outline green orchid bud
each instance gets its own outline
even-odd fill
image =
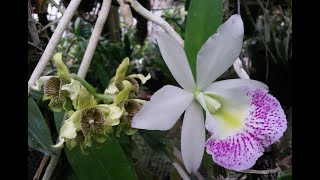
[[[62,53],[58,52],[60,53],[56,53],[53,57],[53,60],[54,64],[56,67],[58,72],[58,76],[67,80],[70,82],[71,80],[70,74],[68,69],[67,67],[64,63],[62,59]]]
[[[118,67],[116,71],[116,76],[115,74],[114,82],[122,82],[120,81],[124,80],[126,72],[127,72],[129,64],[129,58],[125,58],[122,62]]]

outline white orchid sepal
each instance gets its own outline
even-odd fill
[[[161,130],[170,130],[185,110],[182,128],[181,141],[181,149],[183,162],[186,168],[189,173],[196,173],[201,163],[205,145],[208,151],[206,152],[212,155],[214,161],[220,165],[230,169],[239,171],[252,167],[259,156],[261,156],[265,147],[273,143],[281,137],[286,128],[286,119],[283,111],[278,101],[273,97],[267,93],[267,85],[253,80],[236,79],[220,81],[212,83],[215,80],[227,70],[239,56],[242,46],[243,35],[244,31],[242,19],[239,15],[233,15],[224,23],[218,28],[217,33],[211,36],[204,44],[199,51],[197,56],[196,77],[195,82],[185,53],[182,46],[172,37],[166,33],[158,32],[159,36],[157,39],[162,56],[173,76],[183,89],[171,85],[167,85],[155,92],[150,101],[146,102],[138,113],[134,116],[131,126],[138,129]],[[206,142],[205,137],[205,127],[212,135]],[[203,108],[205,111],[205,122],[203,115]],[[248,143],[253,143],[252,147],[248,147]]]

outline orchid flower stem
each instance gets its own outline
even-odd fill
[[[94,93],[95,98],[102,99],[100,100],[104,100],[107,102],[105,103],[110,103],[114,102],[114,96],[105,94],[96,93],[95,95]]]
[[[187,174],[180,165],[179,163],[175,162],[171,164],[176,168],[176,169],[179,174],[182,178],[184,180],[190,180],[189,176]]]
[[[181,153],[178,149],[179,148],[174,147],[174,156],[181,162],[183,162],[182,158],[182,154]],[[193,174],[200,180],[204,180],[204,177],[198,172],[200,171],[197,171]]]
[[[79,81],[86,89],[89,93],[94,94],[96,94],[96,90],[93,86],[83,79],[78,76],[74,74],[69,75],[75,80]]]
[[[43,180],[49,180],[51,177],[54,171],[54,170],[58,163],[61,152],[61,150],[59,150],[57,155],[51,156],[50,162],[48,166],[42,179]]]

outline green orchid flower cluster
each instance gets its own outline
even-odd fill
[[[79,144],[83,153],[87,154],[87,149],[95,145],[99,146],[107,140],[110,134],[114,133],[113,126],[117,126],[116,131],[116,136],[119,137],[122,130],[126,135],[132,135],[138,130],[131,127],[131,122],[134,115],[140,110],[145,101],[140,99],[136,96],[139,91],[139,87],[138,78],[143,85],[147,80],[151,78],[150,73],[146,76],[139,74],[134,74],[126,76],[129,64],[129,58],[124,59],[117,69],[115,75],[106,89],[103,94],[97,93],[95,88],[87,82],[74,74],[70,74],[68,68],[63,62],[61,53],[55,53],[53,60],[58,72],[56,76],[42,76],[36,81],[36,86],[32,87],[33,90],[41,90],[42,85],[44,90],[43,100],[50,100],[48,107],[55,112],[66,111],[68,119],[64,121],[60,131],[59,142],[52,147],[61,148],[65,145],[70,150]]]

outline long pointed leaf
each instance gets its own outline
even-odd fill
[[[188,10],[188,14],[186,22],[185,45],[185,50],[194,76],[195,78],[196,72],[196,58],[197,54],[201,47],[211,35],[215,33],[217,29],[222,23],[223,12],[222,11],[222,0],[191,0]]]
[[[29,97],[28,100],[28,146],[29,146],[43,153],[48,155],[52,155],[55,154],[55,149],[50,146],[54,144],[53,143],[51,136],[50,131],[46,122],[39,108],[36,103],[32,97]]]

